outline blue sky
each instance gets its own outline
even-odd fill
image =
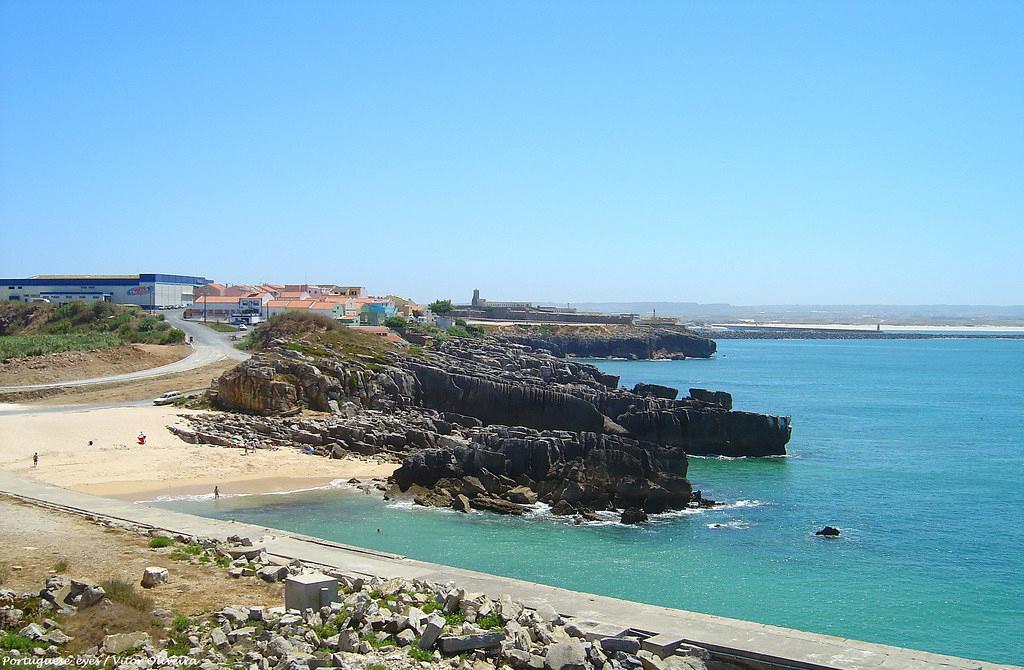
[[[398,292],[424,300],[442,296],[464,299],[477,286],[487,298],[566,301],[667,300],[744,303],[951,303],[1020,304],[1024,299],[1024,2],[680,2],[220,3],[0,2],[0,276],[65,272],[168,272],[201,274],[221,280],[323,281],[366,284],[374,293]]]

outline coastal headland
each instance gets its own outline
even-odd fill
[[[602,510],[621,511],[623,522],[642,522],[648,514],[707,504],[686,479],[688,455],[764,456],[784,454],[791,430],[789,418],[734,410],[729,393],[696,389],[680,399],[678,389],[640,383],[631,390],[619,388],[617,378],[594,367],[560,358],[550,351],[498,335],[479,338],[448,338],[429,348],[402,350],[318,320],[275,321],[260,331],[260,349],[253,358],[221,376],[209,396],[215,407],[239,413],[232,419],[193,417],[194,430],[174,430],[186,441],[223,443],[232,433],[257,443],[268,439],[306,444],[311,451],[336,458],[385,455],[402,461],[392,480],[401,493],[412,491],[420,504],[518,514],[538,499],[560,514],[587,516]],[[618,338],[627,347],[658,342],[658,355],[683,355],[671,343],[688,348],[703,341],[686,333],[654,331],[632,339]],[[299,416],[309,410],[325,414],[316,418]],[[707,355],[713,345],[701,345]]]
[[[168,557],[194,551],[188,566],[224,561],[225,578],[260,580],[325,570],[338,578],[347,602],[361,602],[374,623],[333,612],[290,619],[272,607],[275,591],[250,590],[251,598],[221,595],[221,604],[243,602],[261,609],[262,634],[247,633],[249,624],[205,598],[228,637],[226,645],[208,624],[189,623],[190,655],[218,661],[256,653],[272,664],[309,653],[336,665],[379,661],[404,670],[428,623],[414,611],[420,597],[444,603],[455,592],[451,613],[463,623],[439,623],[443,635],[462,642],[437,642],[424,664],[448,664],[448,647],[494,633],[516,641],[517,626],[551,625],[549,643],[539,629],[523,638],[524,648],[500,643],[473,653],[464,670],[509,666],[515,670],[576,667],[556,664],[562,641],[583,655],[584,670],[734,670],[738,668],[1003,667],[627,602],[459,570],[238,523],[201,519],[125,502],[168,496],[210,495],[215,485],[225,494],[297,490],[343,481],[377,495],[412,497],[421,505],[517,515],[539,500],[585,523],[595,511],[618,509],[625,523],[642,522],[646,513],[711,504],[687,480],[687,453],[703,446],[712,454],[727,448],[786,450],[789,419],[735,411],[729,393],[692,388],[682,399],[677,389],[647,383],[619,389],[619,379],[549,350],[491,336],[442,340],[429,348],[400,348],[303,319],[262,330],[254,357],[219,376],[198,404],[223,410],[151,407],[0,412],[2,467],[18,475],[66,487],[59,489],[4,475],[2,490],[67,513],[72,510],[124,532],[171,538],[174,545],[148,562],[171,571],[171,580],[192,578]],[[155,628],[133,654],[154,654],[175,640],[175,631]],[[318,635],[319,649],[307,637],[329,619],[340,637]],[[379,599],[391,579],[410,600]],[[534,613],[552,611],[562,623],[533,621]],[[133,442],[139,431],[148,434],[145,447]],[[506,596],[514,617],[500,616]],[[124,539],[126,552],[146,551]],[[32,467],[31,453],[41,452],[40,466]],[[493,628],[485,608],[499,613]],[[102,573],[94,566],[86,577],[97,580]],[[257,562],[237,557],[254,550]]]

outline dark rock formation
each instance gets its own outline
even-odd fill
[[[648,515],[641,509],[634,507],[623,510],[620,519],[620,523],[625,524],[640,524],[648,521]]]
[[[615,388],[608,376],[591,367],[505,340],[453,338],[414,356],[391,351],[373,356],[333,355],[311,346],[302,349],[321,353],[306,356],[281,342],[218,378],[210,395],[220,407],[253,414],[282,417],[308,409],[325,413],[319,417],[265,420],[238,415],[217,418],[220,430],[202,417],[190,418],[195,430],[175,428],[187,441],[225,443],[233,435],[242,435],[251,444],[262,446],[299,443],[324,456],[379,455],[405,460],[393,479],[402,491],[410,491],[419,504],[520,514],[538,500],[552,505],[559,514],[587,515],[592,511],[635,508],[651,514],[692,504],[690,483],[686,480],[687,454],[758,456],[783,454],[791,432],[789,418],[734,411],[729,393],[696,389],[680,400],[676,388],[640,383],[631,391]]]
[[[501,331],[499,336],[507,341],[537,349],[545,349],[560,357],[570,356],[600,358],[650,359],[683,357],[694,358],[708,358],[716,352],[716,346],[713,340],[698,335],[682,327],[622,327],[607,331],[594,329],[577,329],[563,333],[546,334],[540,331],[519,333],[512,331]]]
[[[456,412],[474,417],[487,424],[521,425],[532,428],[592,431],[602,431],[604,417],[593,405],[577,397],[543,388],[496,382],[490,379],[450,373],[435,367],[413,363],[408,366],[419,383],[418,399],[424,405],[441,411]]]
[[[615,436],[557,431],[542,432],[494,427],[474,435],[472,444],[452,449],[423,450],[406,458],[392,477],[401,491],[418,490],[413,487],[438,488],[460,492],[470,498],[471,506],[477,498],[501,498],[513,503],[527,504],[535,499],[557,506],[556,513],[573,514],[581,510],[600,510],[634,507],[653,513],[686,507],[690,500],[691,487],[686,479],[687,459],[683,450]]]
[[[818,536],[833,537],[839,537],[841,533],[840,529],[827,525],[814,534]]]
[[[655,384],[637,383],[633,389],[633,393],[641,396],[675,400],[679,393],[678,389],[661,385]]]

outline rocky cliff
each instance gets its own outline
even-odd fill
[[[313,445],[328,455],[386,453],[405,460],[395,475],[395,484],[423,503],[521,514],[523,505],[541,500],[566,513],[630,508],[635,516],[693,505],[686,475],[687,453],[756,456],[784,454],[791,430],[788,418],[733,411],[730,394],[699,389],[678,400],[678,390],[658,385],[638,385],[632,392],[618,387],[618,379],[591,366],[561,359],[549,352],[501,339],[452,338],[413,355],[395,350],[354,357],[311,346],[274,342],[258,355],[223,375],[210,393],[221,407],[264,416],[289,416],[308,408],[331,414],[325,425],[291,425],[284,433],[263,426],[255,432]]]
[[[645,327],[629,326],[607,327],[577,327],[511,326],[494,330],[495,336],[508,342],[546,350],[559,357],[569,356],[599,358],[651,359],[676,358],[708,358],[716,352],[716,346],[713,340],[698,335],[682,327]]]

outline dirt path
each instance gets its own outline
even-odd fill
[[[167,392],[201,389],[208,387],[213,379],[238,363],[231,361],[223,361],[218,363],[186,372],[147,379],[96,385],[38,389],[18,392],[0,393],[0,403],[14,403],[53,406],[62,405],[107,404],[148,400]]]

